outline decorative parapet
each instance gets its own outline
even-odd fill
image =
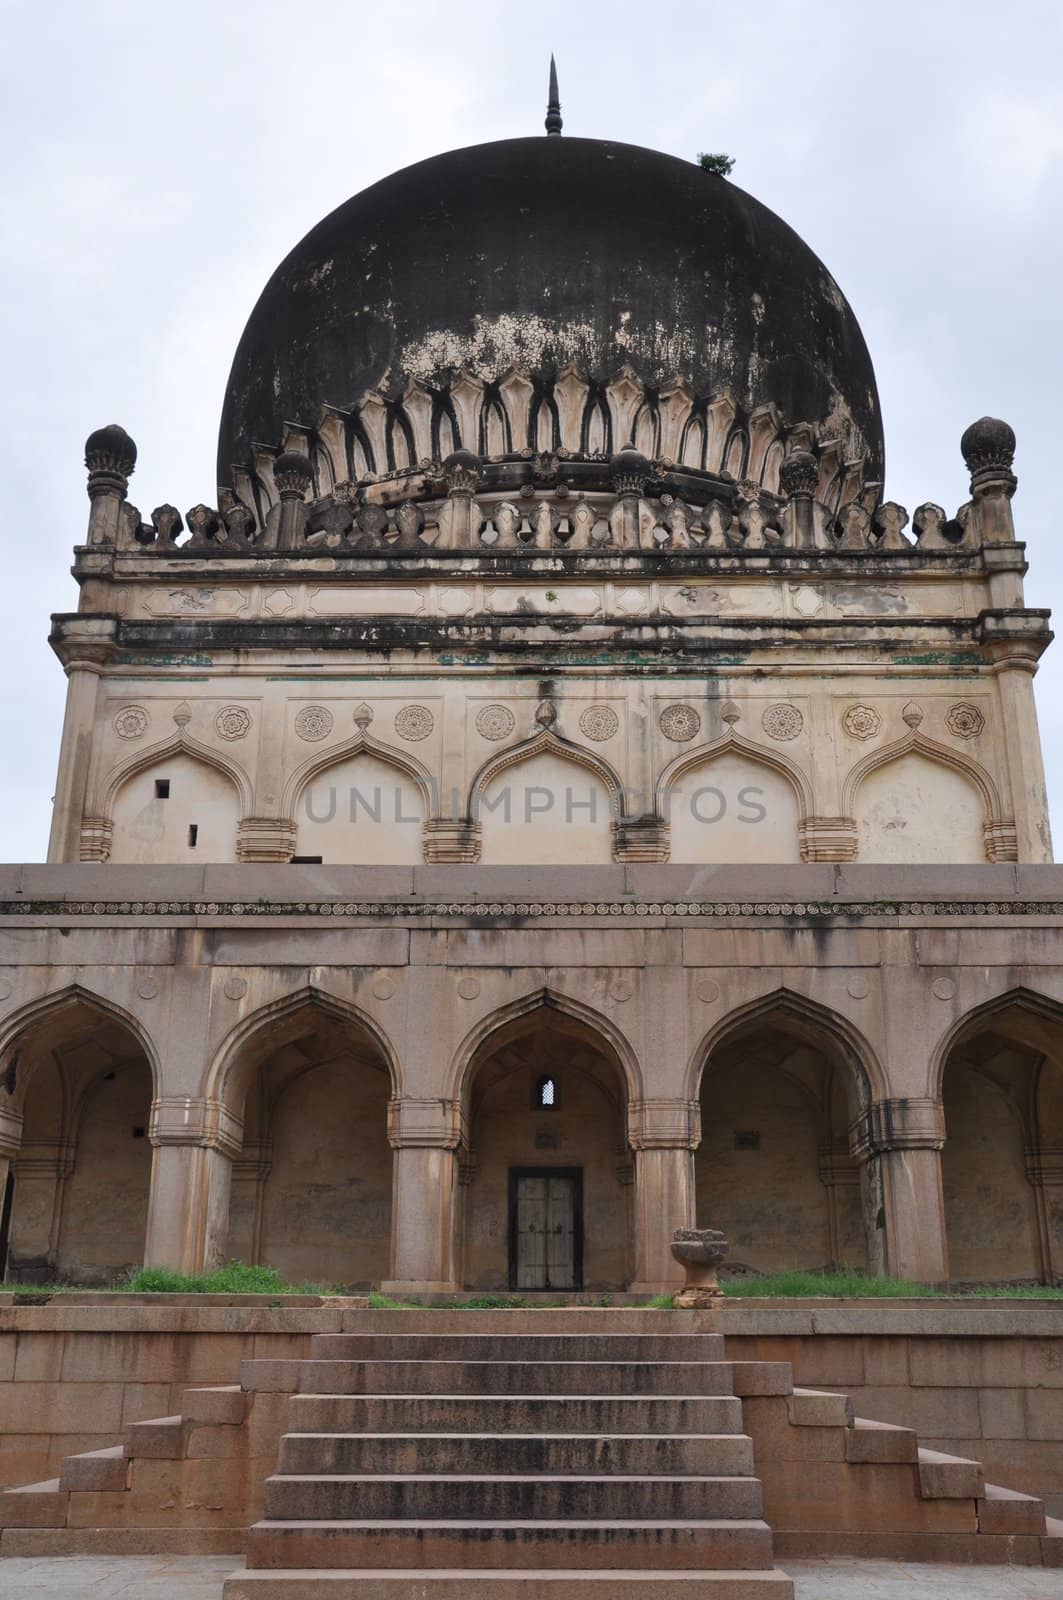
[[[610,399],[609,422],[594,422],[603,403],[571,372],[558,383],[576,384],[544,434],[527,412],[532,399],[515,374],[496,387],[465,374],[444,424],[431,397],[367,395],[355,418],[328,411],[316,429],[292,428],[279,450],[257,452],[253,470],[237,470],[217,509],[200,503],[185,514],[189,538],[176,544],[183,522],[175,507],[162,504],[147,525],[126,502],[121,451],[87,453],[87,459],[112,463],[89,471],[93,508],[88,544],[158,555],[244,556],[256,553],[415,558],[432,553],[506,557],[568,551],[586,558],[624,551],[655,556],[695,553],[843,553],[861,556],[969,554],[973,548],[1014,541],[1008,503],[1015,484],[998,446],[1007,424],[977,423],[963,438],[973,467],[972,502],[951,519],[932,501],[920,505],[913,518],[895,502],[880,504],[879,485],[864,482],[863,461],[844,461],[837,441],[802,423],[787,427],[770,407],[744,420],[732,401],[698,401],[678,384],[658,397],[637,392]],[[497,403],[500,425],[482,427],[477,419]],[[135,447],[122,430],[106,429],[91,438],[121,434],[135,458]],[[979,428],[991,444],[969,443]]]

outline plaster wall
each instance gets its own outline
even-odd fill
[[[111,859],[116,862],[140,863],[167,862],[219,862],[235,860],[240,801],[234,782],[199,758],[177,751],[151,762],[121,784],[114,799]]]

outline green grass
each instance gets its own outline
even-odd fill
[[[834,1272],[785,1271],[761,1276],[746,1276],[731,1279],[721,1278],[721,1286],[726,1297],[807,1298],[812,1297],[857,1298],[915,1298],[934,1299],[963,1297],[1025,1299],[1063,1299],[1063,1289],[1036,1285],[995,1286],[991,1285],[936,1286],[887,1277],[876,1277],[851,1269],[844,1269]]]
[[[127,1290],[132,1293],[191,1293],[243,1295],[251,1294],[272,1295],[328,1295],[340,1292],[330,1286],[290,1283],[275,1269],[233,1262],[211,1273],[187,1274],[163,1268],[143,1268],[128,1281]]]

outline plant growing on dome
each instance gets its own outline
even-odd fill
[[[722,177],[729,176],[735,165],[735,158],[725,153],[702,153],[698,154],[697,161],[701,169]]]

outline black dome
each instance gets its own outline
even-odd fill
[[[866,447],[868,476],[882,477],[883,440],[873,368],[856,318],[826,268],[788,225],[743,190],[690,162],[634,146],[595,140],[537,137],[474,146],[429,159],[390,176],[340,206],[307,234],[273,274],[247,324],[230,373],[219,438],[219,482],[227,483],[254,443],[279,444],[284,423],[316,424],[321,404],[350,410],[368,388],[396,396],[411,377],[432,386],[448,382],[466,365],[490,380],[516,365],[548,381],[570,362],[593,381],[610,381],[627,365],[647,389],[677,375],[710,400],[728,390],[746,410],[773,401],[787,423],[831,421],[833,433],[858,434]]]

